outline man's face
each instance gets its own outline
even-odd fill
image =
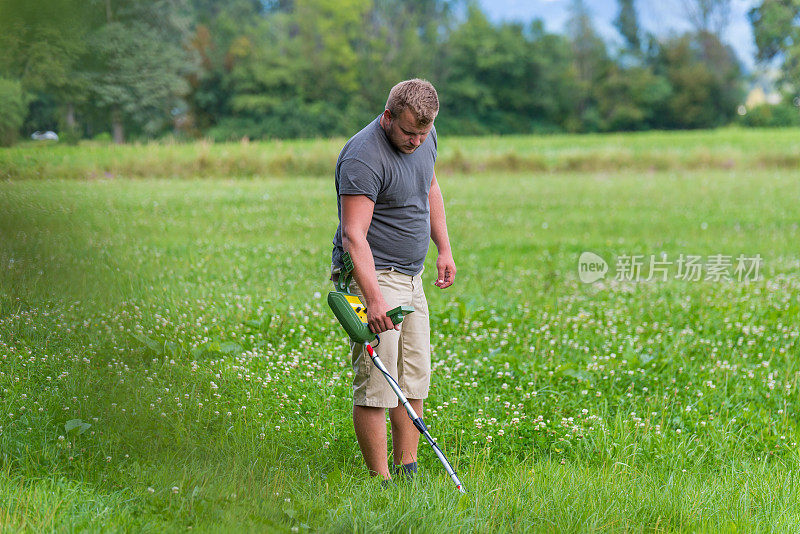
[[[397,117],[393,117],[387,109],[382,118],[382,125],[391,143],[401,152],[408,154],[413,153],[425,140],[433,127],[433,122],[423,127],[418,124],[415,114],[408,107]]]

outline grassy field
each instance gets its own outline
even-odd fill
[[[193,161],[197,152],[241,151],[246,161],[276,161],[316,151],[335,159],[336,141],[235,145],[17,148],[0,152],[0,172],[12,179],[0,187],[0,531],[265,532],[796,532],[800,519],[800,396],[800,260],[797,253],[800,187],[795,134],[726,131],[622,136],[516,138],[503,147],[496,139],[458,139],[442,151],[443,162],[469,159],[440,174],[458,273],[455,286],[443,292],[425,282],[432,313],[434,377],[424,417],[470,492],[459,497],[428,447],[421,446],[421,480],[385,490],[367,476],[352,430],[347,341],[325,304],[330,241],[337,222],[331,170],[322,178],[271,175],[258,163],[246,178],[192,178],[190,169],[150,175],[182,176],[183,180],[146,178],[145,169]],[[704,168],[682,163],[660,170],[639,164],[569,170],[575,153],[589,163],[591,154],[662,154],[662,144],[677,162],[711,154]],[[616,280],[620,258],[635,255],[671,261],[667,280]],[[579,281],[578,258],[586,250],[600,255],[611,267],[605,279],[592,284]],[[93,165],[132,165],[146,161],[137,181],[102,175],[76,180]],[[757,281],[738,281],[733,272],[738,256],[763,258]],[[702,257],[704,269],[698,282],[676,277],[680,255]],[[712,278],[709,265],[716,254],[731,257],[730,280]],[[757,163],[764,153],[785,162],[767,169]],[[547,164],[528,168],[533,152]],[[40,177],[19,169],[46,169]],[[721,152],[736,163],[716,161]]]
[[[437,163],[438,174],[561,172],[618,172],[623,169],[647,172],[725,169],[734,170],[800,169],[800,137],[795,129],[726,129],[686,132],[652,132],[586,135],[524,136],[441,138]],[[29,142],[0,151],[0,179],[100,179],[170,177],[189,178],[331,176],[343,139],[312,139],[308,140],[226,143],[216,144],[204,142],[183,144],[165,141],[117,146],[87,142],[74,146]]]

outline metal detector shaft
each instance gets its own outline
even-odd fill
[[[456,486],[459,492],[465,493],[465,490],[455,471],[429,432],[421,417],[418,416],[403,393],[395,379],[389,373],[380,359],[374,351],[372,346],[368,343],[364,343],[365,348],[375,365],[383,374],[391,387],[404,407],[409,417],[414,425],[425,438],[433,449],[435,454],[443,465],[446,471]]]

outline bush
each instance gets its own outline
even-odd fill
[[[25,94],[19,81],[0,78],[0,146],[10,146],[19,138],[19,131],[24,121],[27,111],[27,104]]]
[[[800,126],[800,109],[789,103],[782,103],[774,105],[763,104],[748,110],[746,114],[740,117],[740,121],[744,126],[753,127],[785,127]]]
[[[62,129],[59,133],[59,142],[64,144],[71,145],[77,145],[81,138],[81,134],[78,128],[72,127],[74,128],[66,128]]]
[[[246,116],[235,116],[223,118],[218,124],[207,131],[206,135],[215,141],[237,141],[246,136],[250,139],[330,137],[351,135],[377,116],[378,112],[365,114],[363,106],[359,101],[355,101],[340,109],[334,103],[318,102],[306,102],[296,98],[276,105],[267,112],[251,112]]]

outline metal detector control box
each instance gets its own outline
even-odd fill
[[[369,343],[375,339],[375,334],[370,331],[367,321],[366,307],[359,296],[349,292],[349,287],[352,280],[353,263],[349,253],[345,252],[342,258],[344,266],[343,270],[335,284],[335,290],[328,294],[327,301],[335,316],[353,342],[358,343]],[[414,312],[414,308],[410,306],[399,306],[387,312],[394,324],[399,324],[407,314]]]

